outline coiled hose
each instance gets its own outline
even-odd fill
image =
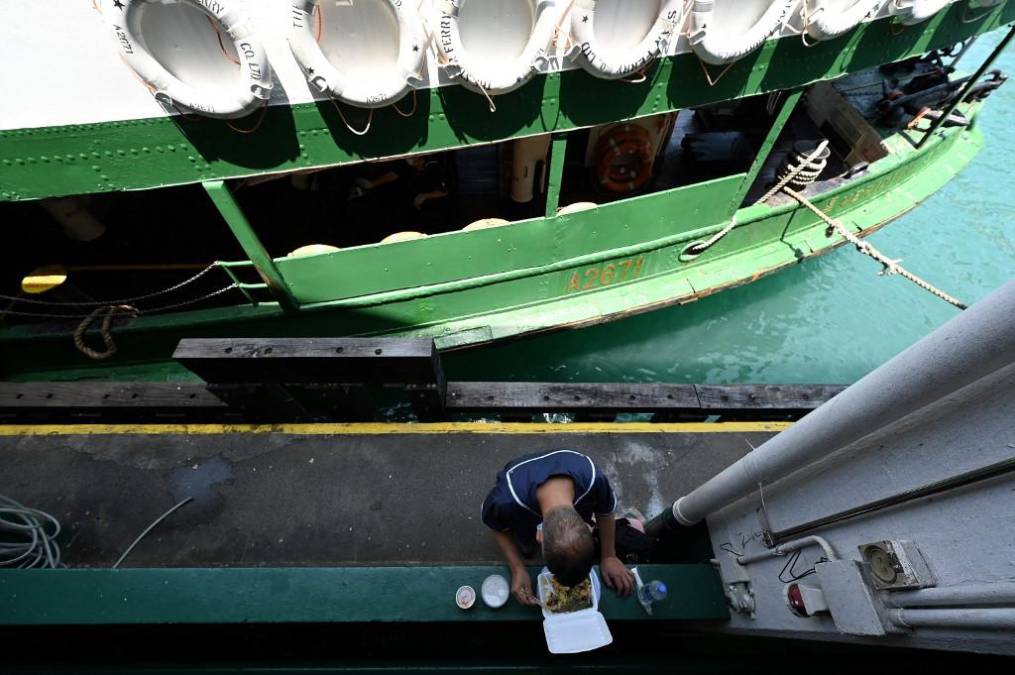
[[[61,552],[56,540],[61,530],[60,522],[53,516],[43,511],[25,506],[10,498],[0,495],[0,567],[33,568],[56,568],[62,566]]]

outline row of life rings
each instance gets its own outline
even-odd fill
[[[515,58],[492,62],[476,59],[463,42],[460,20],[464,8],[473,0],[432,0],[433,22],[426,22],[415,0],[370,0],[388,5],[397,19],[398,57],[394,66],[366,77],[353,78],[327,55],[320,42],[321,0],[291,0],[288,42],[313,91],[358,107],[373,109],[394,104],[411,91],[422,86],[429,44],[432,39],[447,78],[488,96],[507,93],[521,86],[533,75],[549,68],[554,42],[570,12],[569,57],[595,76],[605,79],[623,79],[638,73],[654,60],[669,53],[677,40],[686,35],[692,51],[704,62],[715,65],[731,64],[751,53],[788,24],[798,10],[807,36],[816,40],[832,39],[887,11],[907,25],[924,21],[957,0],[856,0],[851,3],[832,0],[660,0],[657,18],[639,43],[627,50],[611,49],[595,36],[596,14],[602,0],[533,0],[533,28],[524,49]],[[161,103],[210,117],[233,118],[245,116],[265,103],[272,93],[272,70],[263,44],[257,38],[252,21],[239,0],[97,0],[99,8],[111,25],[123,58]],[[202,12],[214,28],[223,52],[238,65],[242,77],[210,87],[198,87],[175,74],[148,50],[141,19],[145,5],[179,4]],[[985,8],[1006,0],[964,0]]]

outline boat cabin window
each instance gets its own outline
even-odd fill
[[[774,115],[769,97],[764,96],[648,117],[632,121],[601,126],[571,134],[560,203],[564,205],[582,202],[606,203],[658,192],[746,172],[770,129]]]
[[[279,176],[254,178],[238,182],[234,193],[268,251],[275,257],[281,257],[313,242],[340,249],[456,232],[489,224],[501,224],[544,215],[545,209],[548,159],[551,139],[548,135],[438,153],[423,154]]]

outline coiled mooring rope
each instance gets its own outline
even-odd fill
[[[107,305],[94,310],[82,320],[73,335],[74,346],[82,353],[94,360],[104,360],[112,357],[117,351],[117,347],[113,339],[111,331],[113,321],[118,315],[136,319],[140,311],[130,305]],[[100,332],[106,350],[101,352],[87,346],[84,341],[84,337],[90,325],[101,316],[102,318]]]

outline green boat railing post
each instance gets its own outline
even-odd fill
[[[234,265],[227,262],[219,261],[215,264],[225,271],[235,285],[253,306],[257,306],[259,304],[255,297],[250,293],[251,285],[241,281],[233,270]]]
[[[986,72],[1015,37],[1015,26],[1013,26],[991,54],[977,70],[964,86],[961,91],[943,112],[940,117],[934,121],[928,130],[916,145],[917,149],[922,148],[928,141],[942,126],[973,89]]]
[[[220,180],[202,182],[203,186],[252,263],[266,283],[269,290],[283,308],[288,311],[299,311],[299,304],[271,257],[256,234],[225,182]]]
[[[759,150],[740,187],[732,197],[729,212],[729,217],[733,217],[760,174],[782,132],[796,108],[803,95],[803,88],[794,91],[790,91]]]
[[[559,199],[561,190],[567,145],[567,134],[560,134],[553,137],[552,141],[548,183],[546,201],[545,218],[551,218],[556,216],[559,205]]]

